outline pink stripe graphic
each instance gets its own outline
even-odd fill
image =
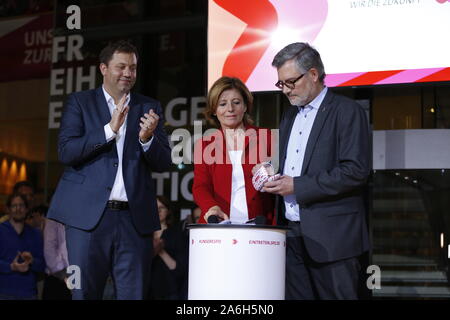
[[[446,68],[430,68],[428,69],[420,69],[406,70],[377,82],[374,84],[384,84],[405,83],[416,82],[416,81],[432,74],[440,71]]]
[[[360,72],[358,73],[349,73],[331,74],[327,74],[325,80],[326,85],[330,87],[334,87],[360,76],[366,73],[367,72]]]
[[[445,67],[443,68],[435,68],[419,69],[405,70],[376,82],[370,83],[365,83],[360,85],[370,85],[374,84],[377,85],[386,84],[407,83],[418,82],[422,79],[446,69]],[[363,75],[370,75],[375,77],[379,74],[387,71],[375,71],[373,72],[347,73],[335,74],[327,74],[325,81],[326,85],[330,87],[335,87],[343,85],[347,82],[357,78]]]

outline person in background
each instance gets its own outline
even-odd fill
[[[32,227],[37,229],[43,234],[47,219],[46,220],[46,216],[48,209],[48,207],[43,205],[39,205],[39,206],[32,207],[28,214],[25,222],[31,226]]]
[[[1,215],[0,216],[0,223],[2,223],[9,220],[9,216],[6,211],[4,213],[3,211]]]
[[[46,223],[46,214],[48,209],[49,208],[43,205],[39,205],[31,208],[28,212],[25,222],[32,227],[40,231],[41,236],[44,236],[44,230]],[[43,274],[38,274],[37,281],[38,300],[42,300],[45,280],[45,274],[41,273]]]
[[[29,181],[23,180],[25,181],[20,181],[15,184],[13,188],[13,194],[21,194],[25,196],[28,202],[29,208],[33,208],[35,205],[35,189],[32,183]]]
[[[24,195],[14,194],[7,198],[6,206],[9,216],[9,220],[0,224],[0,299],[14,300],[31,299],[37,299],[37,294],[36,279],[38,273],[43,273],[45,269],[45,265],[42,236],[38,230],[29,226],[25,222],[26,215],[28,210],[28,202]]]
[[[186,225],[193,224],[198,224],[201,214],[201,208],[197,206],[196,206],[192,209],[191,214],[189,214],[182,222],[182,230],[184,233],[186,241],[187,247],[187,255],[189,258],[189,230]],[[188,272],[187,272],[184,280],[182,283],[182,287],[181,291],[185,294],[183,299],[187,299],[188,287]]]
[[[161,230],[155,231],[153,235],[153,239],[154,257],[152,262],[151,285],[149,292],[149,299],[162,300],[178,300],[187,298],[187,294],[184,282],[186,278],[188,264],[187,249],[187,240],[179,225],[175,221],[170,203],[164,196],[157,196],[157,203],[161,226]]]
[[[24,195],[27,200],[28,204],[28,207],[31,208],[34,206],[35,196],[35,191],[34,187],[32,183],[24,180],[25,181],[20,181],[18,182],[14,185],[12,194],[20,194]],[[6,214],[0,217],[0,223],[7,221],[9,218],[8,214]],[[27,215],[29,214],[27,211]]]
[[[46,263],[46,273],[47,275],[44,280],[42,299],[45,300],[71,300],[71,293],[66,284],[66,268],[69,266],[65,235],[65,227],[60,223],[51,219],[44,218],[45,222],[43,231],[44,247],[44,255]],[[39,214],[45,217],[48,209],[48,207],[42,205],[34,208],[30,211],[33,213]]]
[[[195,206],[189,215],[187,215],[185,219],[181,221],[181,227],[183,231],[184,233],[185,231],[187,238],[188,236],[188,232],[187,225],[192,224],[197,224],[200,218],[201,214],[201,208],[197,206]]]
[[[193,224],[197,224],[201,216],[201,208],[199,207],[195,207],[197,208],[194,208],[191,214],[191,223]]]
[[[270,130],[255,127],[249,114],[253,106],[253,96],[243,82],[239,78],[225,77],[220,77],[212,86],[208,93],[205,114],[206,119],[220,129],[211,135],[207,135],[196,142],[194,156],[194,171],[193,194],[194,200],[201,209],[200,223],[206,223],[211,216],[215,216],[218,221],[229,220],[238,223],[244,223],[260,215],[266,218],[267,224],[273,224],[274,195],[257,191],[252,184],[252,170],[254,166],[261,162],[269,160],[271,156],[271,137]]]

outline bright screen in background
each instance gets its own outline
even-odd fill
[[[239,0],[209,0],[208,31],[208,88],[222,75],[235,76],[243,80],[252,91],[269,91],[276,90],[277,74],[271,63],[275,54],[286,45],[293,42],[308,42],[320,52],[327,73],[326,84],[331,87],[441,81],[450,81],[450,0]]]

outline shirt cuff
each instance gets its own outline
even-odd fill
[[[50,274],[57,274],[59,272],[63,271],[65,274],[66,266],[64,262],[65,261],[60,260],[55,263],[56,264],[50,267],[48,265],[47,267],[50,272]]]
[[[154,138],[153,135],[152,137],[148,142],[144,143],[142,143],[142,142],[138,137],[139,142],[141,145],[145,153],[146,152],[147,152],[151,145]]]
[[[118,134],[114,133],[109,124],[109,123],[104,126],[104,130],[107,143],[114,139],[117,135]]]

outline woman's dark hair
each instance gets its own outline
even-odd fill
[[[44,205],[40,205],[33,207],[30,211],[30,213],[34,213],[36,212],[38,213],[42,216],[46,217],[48,209],[48,207]]]
[[[172,206],[170,202],[166,197],[162,196],[156,196],[157,200],[159,201],[167,208],[168,212],[166,219],[166,222],[168,226],[171,226],[176,223],[175,218],[172,210]]]

